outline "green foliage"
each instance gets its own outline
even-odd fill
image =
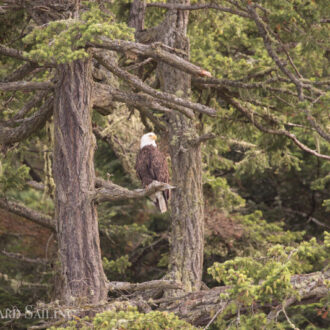
[[[46,62],[67,63],[75,60],[89,57],[88,51],[84,48],[88,42],[95,42],[99,36],[106,36],[112,39],[123,39],[134,40],[133,30],[123,23],[116,23],[113,17],[109,17],[109,13],[102,12],[95,3],[86,2],[86,11],[82,13],[80,19],[68,19],[49,22],[46,26],[37,27],[23,39],[25,43],[33,47],[27,55],[32,59],[39,62]]]
[[[209,198],[210,202],[220,208],[226,207],[226,210],[231,211],[235,209],[239,208],[245,205],[245,202],[243,198],[233,191],[232,191],[225,178],[220,177],[216,177],[212,175],[208,172],[203,173],[204,188]]]
[[[138,330],[147,330],[151,329],[155,330],[172,329],[183,329],[192,330],[197,328],[182,320],[172,313],[153,311],[146,314],[138,312],[136,308],[130,307],[126,310],[116,311],[109,311],[97,314],[92,320],[92,326],[90,322],[86,323],[84,319],[77,321],[73,321],[69,322],[68,326],[64,328],[58,328],[52,327],[51,330],[59,330],[66,329],[73,330],[78,327],[85,330],[90,329],[105,329]]]
[[[110,260],[110,261],[106,258],[104,256],[103,261],[103,266],[104,270],[108,273],[108,277],[111,278],[112,278],[111,273],[115,273],[123,275],[126,272],[127,268],[131,266],[128,255],[124,255],[126,256],[121,256],[121,257],[115,260]]]
[[[0,158],[0,195],[7,193],[10,190],[14,190],[18,191],[22,190],[29,175],[29,169],[26,165],[22,165],[17,167],[12,160],[4,160]]]
[[[308,242],[304,241],[294,246],[279,244],[274,245],[269,248],[264,256],[259,256],[256,258],[250,256],[244,257],[239,257],[220,263],[216,263],[207,270],[217,282],[232,286],[226,293],[221,295],[223,299],[232,301],[228,306],[226,312],[222,314],[221,319],[228,313],[235,314],[239,308],[249,308],[257,301],[262,304],[266,304],[274,302],[278,303],[284,301],[288,297],[299,294],[293,288],[290,280],[292,275],[300,273],[306,273],[321,270],[324,266],[330,252],[330,233],[324,232],[324,243],[317,243],[315,237]],[[250,316],[246,316],[245,320],[246,324],[253,323],[256,329],[256,324],[265,321],[261,313],[256,320],[255,311]]]

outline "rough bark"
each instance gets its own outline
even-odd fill
[[[84,301],[95,303],[103,300],[107,297],[106,278],[102,266],[96,206],[90,195],[94,193],[95,181],[95,176],[93,159],[95,143],[95,138],[92,133],[91,110],[91,94],[92,90],[91,67],[91,61],[78,60],[70,64],[58,66],[58,74],[59,82],[56,89],[54,115],[54,165],[53,172],[56,185],[55,210],[55,216],[57,224],[57,232],[61,265],[62,279],[61,297],[66,304],[73,304]]]
[[[168,116],[169,126],[169,148],[172,164],[172,184],[177,187],[173,192],[171,199],[171,231],[170,244],[171,248],[170,255],[170,271],[169,275],[174,281],[182,282],[185,292],[200,290],[203,266],[204,224],[204,217],[202,185],[201,152],[199,144],[190,143],[198,137],[194,121],[181,114],[173,113]],[[186,32],[188,20],[188,12],[172,10],[166,15],[167,29],[163,29],[162,41],[166,46],[182,50],[189,55],[189,42],[186,36]],[[190,75],[170,66],[162,61],[158,66],[158,74],[161,84],[161,89],[168,93],[181,93],[185,98],[189,98],[191,79]],[[168,3],[179,4],[190,4],[185,0],[173,0]]]

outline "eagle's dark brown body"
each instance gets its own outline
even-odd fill
[[[143,185],[146,186],[150,184],[155,180],[160,182],[169,183],[169,173],[166,159],[164,154],[159,151],[158,148],[151,145],[148,145],[139,150],[136,161],[136,166],[135,166],[138,176],[141,180]],[[167,204],[169,197],[169,190],[164,191],[164,197]]]

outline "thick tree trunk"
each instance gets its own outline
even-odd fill
[[[204,233],[204,211],[202,185],[201,152],[199,145],[195,145],[190,142],[198,136],[194,121],[181,114],[173,113],[168,116],[169,129],[170,152],[172,163],[172,182],[176,189],[172,192],[171,203],[171,209],[172,213],[170,247],[170,278],[182,282],[185,291],[199,291],[201,284],[203,261]],[[167,15],[163,31],[162,42],[171,47],[185,51],[189,58],[189,43],[186,33],[189,12],[170,10]],[[189,75],[164,63],[159,63],[158,72],[162,90],[185,97],[189,98],[191,79]],[[169,3],[176,3],[189,4],[188,0],[170,0]]]
[[[92,85],[90,60],[78,60],[70,64],[60,65],[58,69],[59,82],[56,89],[54,113],[54,165],[53,172],[56,185],[55,210],[62,280],[60,293],[61,297],[66,304],[77,304],[83,302],[95,303],[105,299],[107,295],[106,280],[102,265],[98,228],[97,211],[91,197],[95,186],[95,177],[93,160],[95,143],[95,138],[92,133],[91,112],[91,99]]]

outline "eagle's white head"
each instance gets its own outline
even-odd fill
[[[151,145],[155,147],[157,147],[156,142],[157,137],[153,132],[149,132],[151,133],[144,134],[141,139],[140,148],[141,149],[146,146]]]

